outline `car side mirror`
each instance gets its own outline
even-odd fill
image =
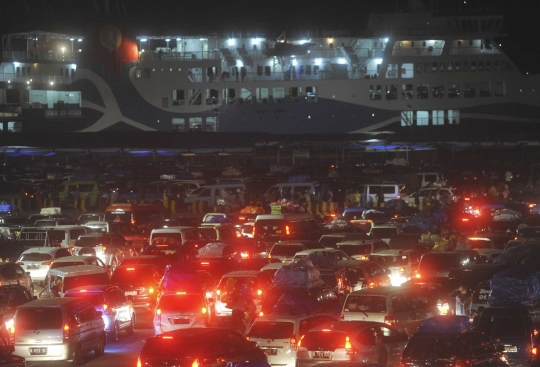
[[[101,317],[103,313],[101,312],[103,311],[96,311],[96,315],[99,317]]]

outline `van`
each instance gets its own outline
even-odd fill
[[[66,183],[58,185],[57,187],[59,203],[61,207],[69,206],[73,207],[74,203],[74,198],[73,193],[75,193],[76,189],[79,188],[80,198],[85,200],[86,207],[96,207],[97,203],[99,188],[97,181],[70,181]]]
[[[288,182],[286,183],[279,183],[272,186],[266,191],[264,195],[267,200],[272,200],[269,198],[284,198],[288,200],[292,200],[296,194],[304,195],[307,191],[313,198],[316,197],[320,190],[320,184],[317,182],[300,182],[296,183]]]
[[[371,203],[377,203],[377,195],[382,189],[384,194],[384,201],[395,200],[401,199],[400,188],[398,184],[367,184],[361,186],[360,192],[362,196],[361,197],[362,206],[367,207],[371,201]]]
[[[73,361],[75,365],[81,365],[83,361],[83,355],[92,351],[98,356],[103,356],[106,342],[106,336],[101,312],[95,310],[94,306],[87,300],[78,298],[52,298],[32,301],[22,305],[17,308],[14,319],[14,324],[12,329],[16,354],[24,357],[28,361],[60,361],[64,360]]]
[[[72,248],[79,237],[80,236],[89,233],[88,229],[86,227],[77,225],[59,225],[52,227],[52,228],[57,235],[58,234],[61,240],[61,247],[67,247]],[[61,235],[63,231],[63,236]]]
[[[184,199],[184,202],[189,206],[196,202],[206,202],[210,208],[219,205],[223,205],[228,201],[232,199],[234,200],[238,200],[242,206],[245,205],[244,193],[246,189],[246,185],[243,183],[221,183],[223,184],[210,185],[195,191]]]
[[[117,203],[106,208],[104,221],[109,222],[118,222],[131,223],[140,230],[142,225],[165,219],[170,218],[170,211],[161,204],[127,204]]]
[[[419,172],[417,173],[419,185],[420,189],[421,188],[425,187],[431,184],[438,187],[446,185],[446,181],[441,173],[435,172]]]
[[[420,325],[422,321],[435,315],[439,315],[440,312],[436,305],[429,301],[428,297],[422,290],[392,286],[386,287],[368,288],[352,292],[348,295],[343,306],[341,316],[343,320],[347,321],[362,320],[366,321],[383,322],[392,325],[401,331],[406,332],[411,335],[415,332]]]
[[[109,274],[107,269],[99,266],[89,265],[76,265],[70,266],[50,269],[45,278],[43,290],[41,291],[40,296],[42,298],[50,297],[52,293],[51,291],[51,287],[61,281],[63,284],[63,292],[73,288],[91,285],[106,285],[110,284]]]
[[[268,243],[273,243],[288,240],[311,240],[318,241],[322,233],[313,215],[307,214],[294,214],[262,214],[257,216],[255,220],[254,231],[254,238],[260,239]]]

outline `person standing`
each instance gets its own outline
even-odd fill
[[[382,186],[377,194],[377,201],[378,207],[383,207],[384,205],[384,192]]]

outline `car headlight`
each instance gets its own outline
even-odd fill
[[[14,324],[14,319],[12,318],[10,319],[5,321],[5,323],[7,330],[10,330],[11,328]]]

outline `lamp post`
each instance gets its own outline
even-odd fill
[[[169,49],[169,44],[170,40],[168,37],[166,40],[167,45],[167,49]]]

